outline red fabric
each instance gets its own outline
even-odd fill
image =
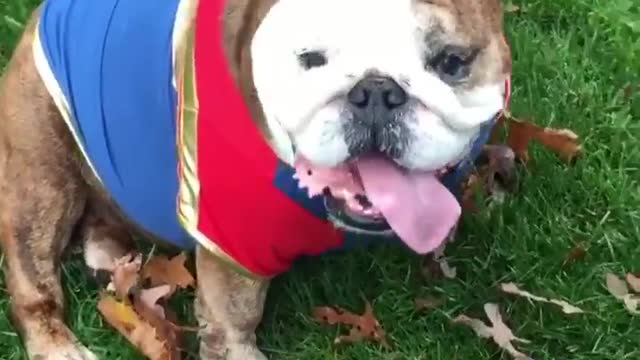
[[[195,46],[195,58],[197,89],[199,102],[198,133],[198,173],[201,184],[198,230],[252,273],[264,276],[274,276],[289,269],[295,259],[302,255],[317,255],[343,244],[343,234],[334,228],[332,224],[314,216],[272,185],[279,160],[266,142],[251,118],[243,97],[233,81],[224,52],[222,19],[224,0],[209,0],[200,2],[197,16]]]

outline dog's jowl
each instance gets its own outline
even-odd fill
[[[196,310],[201,325],[201,359],[265,360],[257,346],[254,332],[261,319],[269,280],[288,269],[299,255],[317,255],[343,246],[355,236],[393,236],[412,251],[423,255],[439,247],[456,225],[461,212],[456,189],[486,141],[494,121],[509,96],[510,53],[503,36],[501,8],[497,0],[101,0],[46,0],[34,13],[7,68],[0,89],[0,239],[7,258],[5,270],[15,322],[31,359],[95,359],[87,344],[81,345],[65,323],[63,292],[60,283],[60,260],[70,241],[82,241],[87,264],[93,271],[110,271],[114,260],[132,250],[132,235],[195,251],[198,275]]]

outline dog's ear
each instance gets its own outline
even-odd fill
[[[246,70],[252,68],[243,64],[251,62],[250,46],[254,35],[258,28],[262,20],[277,1],[278,0],[226,0],[225,11],[223,19],[224,23],[224,42],[225,50],[231,70],[238,82],[241,78],[240,74]]]
[[[279,0],[227,0],[224,17],[224,45],[230,70],[247,104],[252,117],[261,131],[278,154],[279,158],[292,165],[294,156],[292,141],[286,131],[277,121],[270,121],[265,115],[256,91],[253,79],[251,45],[254,36],[261,22],[272,7]]]

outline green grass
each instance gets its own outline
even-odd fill
[[[507,33],[514,50],[513,113],[533,118],[541,124],[574,129],[584,140],[586,156],[573,167],[567,167],[550,154],[535,146],[532,155],[536,161],[524,172],[520,194],[507,199],[505,204],[466,220],[459,239],[447,252],[458,269],[459,279],[425,282],[418,274],[417,259],[397,248],[383,247],[314,259],[297,266],[295,270],[276,280],[270,292],[265,320],[258,333],[260,346],[275,359],[465,359],[507,359],[494,345],[473,335],[469,329],[451,325],[449,320],[462,312],[481,316],[483,302],[498,301],[517,334],[533,342],[521,348],[537,359],[640,359],[640,321],[627,313],[620,304],[607,294],[602,281],[606,272],[640,271],[640,91],[625,99],[623,88],[629,84],[640,85],[640,8],[631,0],[516,0],[528,11],[507,16]],[[95,309],[96,288],[84,274],[77,255],[65,266],[64,281],[71,307],[69,322],[82,341],[105,359],[141,359],[121,338],[106,326]],[[363,307],[361,294],[371,301],[392,342],[393,350],[385,351],[375,345],[361,344],[339,349],[331,345],[338,329],[318,325],[309,318],[310,310],[316,305],[335,304],[361,312]],[[0,67],[4,65],[28,12],[23,0],[0,0]],[[513,280],[534,293],[564,298],[587,310],[586,315],[565,316],[555,308],[499,295],[496,284]],[[24,350],[8,321],[8,296],[0,279],[0,359],[24,359]],[[446,305],[425,315],[413,311],[413,298],[429,294],[448,298]],[[570,248],[581,242],[589,249],[585,260],[568,267],[561,266]],[[191,322],[190,294],[182,294],[174,307]]]

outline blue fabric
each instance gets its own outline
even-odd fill
[[[461,184],[470,174],[473,169],[475,162],[481,153],[484,146],[488,141],[491,135],[492,130],[498,117],[495,117],[481,126],[477,137],[473,144],[467,157],[457,164],[453,171],[445,175],[442,181],[443,185],[446,186],[460,201],[461,193]]]
[[[172,30],[179,0],[46,0],[40,18],[39,33],[46,58],[71,108],[75,130],[100,178],[115,201],[132,220],[155,235],[184,247],[194,246],[178,222],[176,198],[178,191],[176,142],[176,92],[172,85]]]

